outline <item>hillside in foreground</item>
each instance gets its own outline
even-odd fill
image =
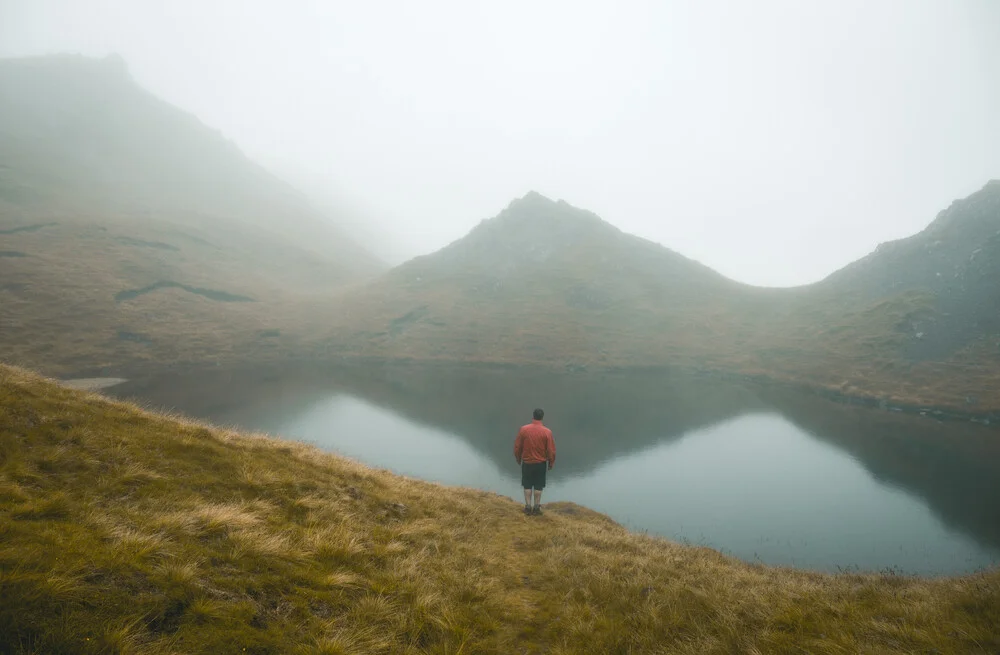
[[[590,212],[532,193],[514,201],[496,217],[483,221],[470,234],[438,252],[408,262],[348,293],[335,317],[327,347],[338,355],[385,359],[543,365],[574,368],[664,367],[769,379],[889,404],[936,407],[974,413],[1000,412],[1000,190],[996,180],[968,198],[955,202],[919,235],[891,243],[815,285],[784,290],[741,285],[665,247],[622,232]]]
[[[1000,648],[1000,571],[949,579],[917,579],[893,575],[821,574],[746,564],[711,551],[630,533],[602,516],[570,504],[552,505],[543,517],[524,517],[513,500],[474,490],[445,488],[371,469],[300,444],[235,433],[140,411],[135,407],[60,387],[21,369],[0,368],[0,653],[55,653],[296,652],[307,653],[732,653],[913,653],[991,653]]]

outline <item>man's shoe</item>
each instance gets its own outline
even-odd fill
[[[525,515],[531,515],[532,513],[532,507],[526,504],[524,507],[524,511],[523,509]]]
[[[536,505],[533,509],[531,513],[534,515],[542,515],[542,510],[540,505]]]

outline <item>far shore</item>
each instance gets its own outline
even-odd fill
[[[107,377],[92,377],[90,378],[79,378],[60,380],[60,384],[69,388],[86,391],[96,391],[112,387],[127,381],[127,378]]]
[[[767,386],[818,396],[835,403],[867,407],[872,409],[921,416],[940,421],[967,421],[988,426],[1000,424],[1000,406],[992,404],[958,406],[952,402],[941,402],[927,398],[924,402],[894,398],[890,395],[858,390],[847,391],[825,384],[760,373],[753,374],[709,368],[671,365],[610,365],[592,366],[565,364],[485,361],[462,361],[443,359],[423,359],[404,357],[388,358],[382,357],[346,356],[335,362],[320,362],[291,358],[282,362],[266,361],[251,365],[245,362],[229,362],[228,366],[216,361],[209,366],[185,361],[166,366],[146,362],[143,366],[112,369],[128,378],[100,377],[101,369],[79,369],[74,373],[82,377],[61,379],[60,383],[68,387],[90,391],[99,391],[126,382],[135,383],[171,375],[188,375],[213,371],[266,371],[272,375],[291,368],[314,373],[361,366],[390,367],[475,368],[490,370],[529,369],[563,373],[568,375],[645,374],[675,374],[714,379],[744,384]]]

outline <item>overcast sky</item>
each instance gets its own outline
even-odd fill
[[[139,0],[0,0],[0,53],[4,56],[67,52],[122,55],[140,84],[224,132],[253,157],[313,194],[327,194],[363,209],[390,238],[375,251],[394,259],[426,253],[447,244],[531,189],[594,211],[615,225],[691,256],[738,280],[767,286],[812,282],[874,249],[878,242],[919,232],[942,208],[1000,176],[1000,3],[993,0],[902,0],[614,2],[433,0],[386,2]]]

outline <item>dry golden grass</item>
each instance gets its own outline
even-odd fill
[[[217,218],[207,221],[184,215],[153,216],[75,211],[62,214],[6,215],[0,207],[0,229],[9,225],[43,225],[38,229],[3,235],[4,246],[25,253],[24,257],[0,259],[0,351],[5,359],[53,375],[99,374],[106,368],[132,372],[190,365],[209,366],[254,361],[262,364],[305,356],[310,350],[302,342],[315,341],[325,328],[314,308],[334,305],[333,293],[350,279],[342,266],[286,244],[272,235]],[[173,287],[161,288],[131,299],[115,300],[119,293],[146,288],[162,281],[252,298],[253,302],[225,302]]]
[[[830,575],[746,564],[712,551],[633,534],[600,515],[571,504],[552,504],[543,517],[524,517],[511,499],[469,489],[449,488],[395,476],[295,443],[218,429],[144,412],[135,407],[61,387],[22,370],[0,366],[0,653],[692,653],[996,653],[1000,647],[1000,571],[957,578],[919,579],[889,575]]]

